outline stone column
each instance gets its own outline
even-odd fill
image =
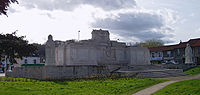
[[[185,64],[194,64],[193,60],[191,59],[193,58],[192,49],[188,43],[187,46],[185,49]]]
[[[45,52],[46,60],[45,65],[56,65],[55,58],[55,43],[54,43],[52,35],[50,35],[49,34],[48,39],[46,43]]]
[[[150,65],[151,64],[150,61],[150,53],[148,49],[144,47],[128,47],[127,50],[128,63],[129,62],[128,64],[131,65]]]

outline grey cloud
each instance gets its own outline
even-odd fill
[[[120,30],[120,29],[128,31],[133,31],[148,30],[152,28],[158,28],[162,26],[163,26],[162,18],[160,18],[160,16],[153,14],[155,15],[153,15],[146,13],[126,13],[124,14],[119,14],[119,18],[115,19],[110,18],[102,19],[96,19],[96,23],[93,24],[94,27],[98,27],[107,28],[114,30]]]
[[[86,4],[87,5],[92,5],[92,6],[101,8],[105,10],[115,10],[123,8],[130,8],[135,6],[136,5],[136,1],[134,0],[30,0],[32,1],[28,0],[21,0],[22,5],[28,8],[37,8],[47,10],[54,10],[58,9],[61,10],[70,11],[79,6],[80,5]]]
[[[160,39],[162,39],[168,37],[172,37],[173,35],[169,33],[173,33],[174,31],[174,29],[170,27],[167,26],[169,25],[166,25],[167,18],[164,18],[167,16],[161,16],[163,15],[158,13],[142,12],[129,12],[127,13],[119,13],[117,18],[113,19],[114,18],[106,18],[104,19],[96,18],[96,22],[92,23],[92,26],[95,28],[100,28],[112,30],[112,33],[119,35],[121,37],[129,39],[134,38],[136,38],[140,40],[141,41],[143,41],[155,38]]]

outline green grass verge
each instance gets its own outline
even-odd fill
[[[0,94],[3,95],[129,95],[147,87],[160,83],[165,81],[166,80],[156,79],[145,79],[127,78],[112,79],[108,78],[92,80],[81,80],[60,82],[48,81],[40,81],[27,79],[19,78],[11,78],[1,77],[0,80]]]
[[[187,81],[183,81],[171,84],[162,89],[152,95],[200,95],[200,80],[185,80]]]
[[[200,74],[200,66],[198,66],[193,68],[192,68],[188,70],[184,71],[185,73],[193,75],[198,74]]]

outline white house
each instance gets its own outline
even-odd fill
[[[41,64],[40,57],[23,57],[22,61],[20,58],[19,60],[18,58],[17,63],[24,64]]]
[[[14,64],[14,67],[18,67],[22,65],[23,64],[45,64],[43,63],[42,62],[41,60],[40,57],[24,57],[21,59],[16,59],[16,60],[18,64]],[[5,66],[6,62],[5,60],[1,62],[2,64],[1,68],[3,66]],[[9,59],[7,60],[7,64],[10,64]]]

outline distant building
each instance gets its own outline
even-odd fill
[[[13,64],[16,66],[20,66],[24,64],[44,64],[45,62],[45,45],[42,45],[34,43],[34,45],[39,49],[36,51],[37,52],[31,55],[32,56],[22,57],[22,59],[17,59],[16,57],[17,64]],[[0,61],[0,67],[4,67],[6,63],[5,55],[3,55],[2,59]],[[10,64],[9,59],[7,59],[7,64]]]
[[[186,63],[185,62],[185,49],[188,43],[189,43],[192,49],[193,55],[193,62],[196,64],[200,64],[200,38],[196,39],[190,39],[189,41],[185,42],[180,42],[179,44],[163,46],[150,48],[149,47],[151,59],[151,63],[159,64],[165,62],[174,62],[178,64]]]
[[[24,57],[21,59],[16,59],[18,65],[19,63],[19,65],[26,64],[45,64],[41,61],[43,60],[40,60],[40,57]],[[5,60],[0,63],[4,64],[6,63],[6,62]],[[9,61],[9,60],[8,58],[7,64],[11,64]]]
[[[42,64],[42,60],[41,62],[40,57],[23,57],[23,59],[21,61],[19,58],[18,63],[23,64]]]

